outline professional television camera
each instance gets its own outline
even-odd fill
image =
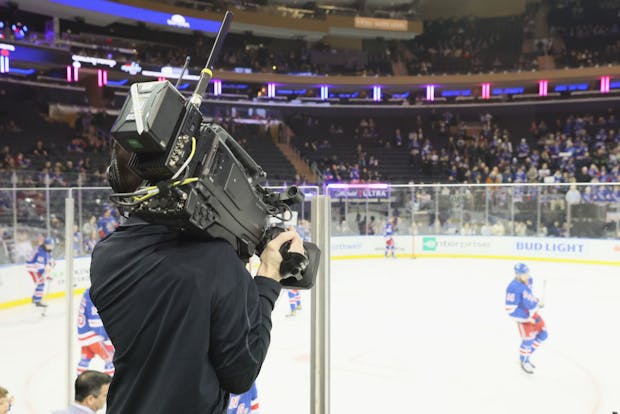
[[[117,206],[150,222],[163,224],[183,231],[195,237],[224,239],[234,247],[242,260],[247,261],[255,252],[260,254],[266,243],[280,232],[277,228],[268,228],[269,217],[277,217],[284,221],[292,214],[289,206],[304,201],[304,194],[294,185],[282,193],[276,193],[259,185],[266,175],[261,168],[224,128],[217,124],[204,121],[200,108],[205,90],[212,77],[211,69],[229,28],[232,14],[227,11],[209,57],[192,97],[188,100],[168,81],[134,83],[110,133],[121,147],[131,154],[129,168],[144,181],[134,193],[113,193],[110,198]],[[304,289],[313,287],[321,252],[315,244],[304,242],[305,255],[288,252],[288,246],[281,250],[283,261],[280,269],[283,285]]]

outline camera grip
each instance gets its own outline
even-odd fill
[[[320,249],[315,244],[308,242],[303,242],[304,250],[304,254],[293,252],[289,252],[291,242],[287,241],[281,246],[279,251],[283,259],[279,269],[282,277],[281,284],[285,286],[300,289],[311,289],[314,285],[320,259]],[[260,255],[268,243],[280,234],[286,230],[276,226],[268,228],[263,238],[256,249],[256,254]]]

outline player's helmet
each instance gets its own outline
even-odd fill
[[[529,273],[529,267],[524,263],[518,263],[514,265],[514,270],[516,274],[525,274]]]
[[[54,244],[52,239],[48,237],[49,238],[45,238],[43,242],[44,247],[47,251],[51,251],[53,250],[53,246]]]

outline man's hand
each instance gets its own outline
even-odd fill
[[[289,227],[289,230],[281,233],[267,244],[260,257],[261,263],[257,271],[257,275],[271,278],[277,281],[281,280],[280,270],[280,265],[282,261],[282,257],[279,251],[280,247],[289,240],[291,243],[289,251],[304,254],[303,242],[299,234],[295,231],[293,227]]]

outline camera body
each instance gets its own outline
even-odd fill
[[[121,207],[149,222],[163,224],[182,231],[193,237],[212,239],[220,238],[229,242],[242,260],[247,262],[266,238],[270,240],[271,233],[267,234],[269,217],[284,217],[294,203],[303,202],[304,196],[294,185],[282,193],[276,193],[259,185],[266,176],[262,169],[223,127],[215,123],[205,122],[197,106],[182,96],[168,81],[133,84],[110,134],[125,150],[131,153],[129,166],[133,172],[144,180],[144,185],[134,193],[113,195],[111,200]],[[313,287],[321,251],[314,245],[305,251],[312,251],[312,266],[305,264],[303,273],[300,269],[283,279],[283,284],[302,289]],[[290,263],[290,254],[283,252],[284,263]]]
[[[124,211],[136,215],[149,222],[163,224],[197,238],[220,238],[229,242],[243,261],[247,262],[260,245],[259,255],[266,243],[274,237],[275,230],[268,230],[268,221],[271,216],[285,222],[286,213],[293,215],[289,206],[304,201],[304,195],[294,185],[282,193],[276,193],[261,186],[259,182],[267,176],[262,169],[225,129],[215,123],[204,122],[200,107],[203,95],[212,76],[211,68],[230,26],[233,13],[227,12],[222,23],[206,65],[203,69],[192,97],[188,100],[168,81],[134,83],[110,133],[124,150],[131,154],[128,165],[132,172],[143,180],[143,184],[132,193],[114,193],[109,199]],[[304,289],[314,286],[321,251],[311,243],[304,243],[305,255],[283,251],[282,283],[288,286]],[[112,183],[120,178],[116,163],[110,165],[117,169],[108,173],[113,188],[122,188]],[[190,61],[187,57],[180,80]]]

